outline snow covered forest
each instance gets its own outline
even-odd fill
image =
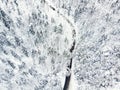
[[[0,90],[120,90],[120,0],[0,0]]]

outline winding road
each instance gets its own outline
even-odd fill
[[[60,15],[63,19],[64,20],[68,23],[71,28],[72,32],[72,36],[73,42],[71,47],[69,51],[71,54],[70,58],[71,56],[70,61],[70,63],[67,68],[70,70],[70,75],[65,77],[65,81],[64,85],[63,90],[72,90],[70,88],[70,84],[72,77],[71,79],[72,69],[73,65],[72,67],[73,62],[72,55],[76,45],[76,38],[75,40],[76,36],[76,29],[73,23],[67,18],[62,14],[58,11],[60,10],[58,10],[53,6],[49,3],[47,2],[49,1],[44,0],[44,3],[50,8],[52,8],[50,9],[56,12],[56,13]]]

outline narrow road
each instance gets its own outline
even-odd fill
[[[69,89],[70,85],[69,87],[71,79],[71,73],[70,76],[66,76],[65,82],[63,90],[69,90]],[[71,55],[75,47],[75,41],[74,41],[72,46],[70,50],[71,53]],[[72,58],[72,56],[70,60],[70,65],[68,67],[71,71],[72,68],[72,60],[73,62]]]
[[[56,13],[60,15],[63,19],[64,20],[68,23],[71,28],[72,32],[72,36],[73,42],[71,47],[69,51],[71,54],[72,55],[73,52],[75,48],[76,44],[76,39],[75,41],[76,34],[76,30],[72,22],[62,14],[52,5],[51,4],[50,2],[49,4],[47,0],[44,0],[44,3],[50,8],[52,8],[50,9],[56,12]],[[63,90],[69,90],[71,78],[71,74],[72,74],[70,71],[70,75],[65,77],[65,81],[64,85]],[[72,67],[73,60],[72,57],[70,59],[70,63],[67,68],[71,71]]]

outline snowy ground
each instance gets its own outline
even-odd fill
[[[120,90],[120,0],[0,0],[0,90],[59,90],[63,90],[65,83],[65,77],[71,75],[68,90]],[[70,61],[72,58],[72,66],[73,67],[69,68]],[[74,41],[75,43],[74,48],[72,52],[71,51]]]

